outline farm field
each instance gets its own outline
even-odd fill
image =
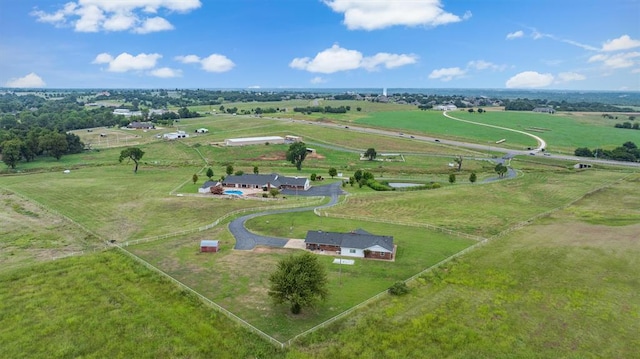
[[[567,208],[535,221],[530,225],[509,233],[422,277],[415,282],[411,294],[399,300],[389,299],[361,311],[350,318],[303,338],[292,350],[297,357],[331,358],[370,357],[533,358],[568,357],[636,357],[640,349],[640,342],[636,334],[640,329],[640,300],[636,294],[640,286],[636,274],[640,269],[638,240],[640,232],[640,195],[635,191],[640,179],[637,174],[617,184],[585,197]],[[625,204],[624,215],[627,225],[621,225],[617,218],[621,200]],[[594,207],[599,209],[597,225],[589,214]]]
[[[458,118],[495,125],[516,129],[537,135],[548,141],[548,151],[572,154],[577,147],[600,148],[615,148],[627,141],[640,142],[640,133],[624,129],[614,128],[615,123],[626,121],[621,119],[617,120],[605,119],[597,114],[573,113],[540,114],[528,112],[512,111],[488,111],[482,114],[460,111],[451,113]],[[620,115],[620,118],[627,119],[626,115]]]
[[[447,132],[444,122],[432,128],[414,123],[417,116],[427,116],[430,122],[449,121],[436,111],[402,111],[400,107],[387,107],[383,115],[370,107],[357,114],[302,123],[254,117],[217,115],[180,121],[179,127],[192,134],[195,128],[207,127],[211,132],[181,141],[161,141],[153,131],[136,133],[118,146],[138,146],[146,152],[136,175],[132,163],[117,163],[121,147],[106,146],[86,153],[20,164],[17,172],[4,171],[0,179],[0,340],[0,357],[235,357],[302,358],[401,357],[533,357],[631,357],[640,350],[640,341],[633,336],[639,329],[637,240],[640,236],[640,176],[636,169],[597,165],[588,170],[573,170],[573,161],[531,156],[511,160],[517,178],[487,183],[469,183],[469,173],[476,172],[480,180],[495,177],[494,163],[483,160],[486,154],[395,136],[374,135],[345,130],[343,123],[358,123],[428,134]],[[370,170],[378,180],[442,184],[434,190],[376,192],[367,187],[346,186],[347,195],[337,206],[322,210],[320,216],[306,212],[256,217],[246,227],[257,233],[301,240],[308,230],[348,231],[360,228],[376,234],[393,235],[398,245],[396,262],[357,260],[353,266],[336,266],[331,255],[320,258],[328,270],[330,298],[316,308],[305,308],[300,316],[290,315],[286,305],[273,305],[267,295],[268,277],[279,260],[292,253],[294,249],[258,248],[252,251],[233,251],[235,240],[225,225],[238,214],[283,206],[306,206],[320,199],[290,196],[269,200],[222,199],[196,195],[198,187],[207,179],[204,172],[210,166],[218,179],[228,164],[249,174],[256,165],[261,173],[310,176],[313,172],[327,178],[317,185],[341,180],[328,178],[328,168],[335,167],[347,178],[357,169]],[[384,296],[325,328],[295,340],[283,351],[205,304],[195,295],[105,243],[111,241],[282,342],[384,291],[395,282],[406,279],[479,242],[462,235],[485,237],[490,241],[410,282],[411,292],[403,297]],[[301,172],[283,158],[286,145],[263,145],[229,148],[213,144],[226,138],[286,134],[301,135],[319,154],[306,158]],[[404,162],[359,161],[358,152],[372,146],[379,152],[404,152]],[[499,133],[461,128],[447,137],[481,143]],[[219,239],[222,251],[213,255],[199,253],[198,244],[201,239]],[[508,123],[502,112],[480,114],[459,113],[471,119],[484,116],[496,124]],[[455,155],[467,155],[460,173],[448,166]],[[571,148],[570,139],[558,135],[556,145]],[[512,146],[527,146],[528,140],[508,140]],[[447,183],[450,172],[458,174],[456,184]],[[210,229],[200,229],[223,217],[224,221]],[[565,124],[556,132],[569,131],[574,124]],[[523,113],[518,123],[523,126],[528,118]],[[82,255],[53,260],[78,252]],[[392,125],[388,116],[399,116]],[[575,126],[592,126],[576,121]]]

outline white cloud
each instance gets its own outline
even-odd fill
[[[509,79],[506,83],[506,88],[534,88],[545,87],[553,83],[554,79],[553,75],[547,73],[543,74],[533,71],[526,71],[517,74]]]
[[[632,73],[636,74],[634,73],[640,73],[640,68],[635,68],[637,69],[634,69],[630,72]]]
[[[202,69],[208,72],[214,72],[218,73],[230,71],[236,65],[229,59],[223,55],[215,54],[211,54],[211,55],[201,60]]]
[[[432,71],[428,77],[431,79],[439,79],[446,82],[451,80],[455,78],[459,78],[465,76],[467,71],[459,68],[460,67],[453,67],[449,68],[443,68]]]
[[[594,55],[589,58],[587,62],[602,62],[606,68],[613,69],[633,67],[637,64],[635,58],[640,57],[640,52],[629,52],[627,53],[618,53],[613,55],[601,54]]]
[[[631,38],[627,35],[623,35],[617,39],[609,40],[602,45],[602,51],[612,51],[625,50],[637,47],[640,47],[640,40],[635,40]]]
[[[249,89],[259,89],[262,87],[258,85],[252,85],[247,87]]]
[[[186,64],[196,63],[200,64],[202,69],[208,72],[225,72],[229,71],[235,67],[235,63],[234,63],[224,55],[216,54],[212,54],[205,58],[201,58],[196,55],[186,55],[176,56],[174,59],[179,62]]]
[[[186,64],[193,63],[199,63],[201,60],[199,56],[195,55],[188,55],[184,56],[177,56],[176,55],[175,60]]]
[[[164,9],[168,12],[180,12],[185,13],[196,9],[201,6],[200,0],[79,0],[66,3],[61,9],[51,13],[39,10],[31,12],[32,16],[36,17],[37,21],[52,24],[56,26],[72,26],[78,32],[121,31],[130,30],[135,33],[145,34],[153,32],[170,30],[174,28],[166,19],[156,16],[149,17],[149,15],[158,13],[159,10]]]
[[[578,73],[572,72],[562,72],[557,75],[557,82],[582,81],[581,80],[586,80],[586,76],[583,75]]]
[[[42,79],[41,77],[36,74],[32,72],[23,77],[19,78],[13,78],[6,82],[5,86],[11,88],[38,88],[45,87],[46,83]]]
[[[96,57],[92,63],[99,64],[108,63],[108,71],[113,72],[119,72],[136,71],[153,69],[156,65],[156,62],[163,56],[157,53],[149,54],[141,53],[141,54],[134,56],[125,52],[114,58],[109,53],[102,53],[96,56]]]
[[[313,84],[320,84],[328,82],[323,78],[319,76],[313,78],[309,81]]]
[[[507,66],[505,65],[499,65],[489,62],[482,60],[475,60],[468,62],[467,67],[468,68],[472,68],[478,70],[484,70],[489,69],[495,71],[503,71],[505,70]]]
[[[507,41],[508,40],[512,40],[518,38],[520,38],[524,36],[524,32],[520,30],[512,33],[508,33],[506,36]]]
[[[426,26],[433,27],[461,21],[470,18],[472,13],[468,12],[461,17],[444,11],[440,0],[379,0],[375,1],[361,0],[324,0],[325,4],[335,12],[344,14],[344,24],[351,30],[361,29],[370,31],[395,26]]]
[[[376,71],[380,66],[390,69],[415,63],[417,60],[417,56],[410,54],[400,54],[378,53],[370,57],[366,57],[359,51],[342,48],[338,45],[333,45],[331,48],[321,51],[312,59],[308,57],[298,58],[294,58],[289,65],[292,68],[309,71],[309,72],[330,74],[335,72],[353,70],[363,68],[369,71]]]
[[[172,69],[167,67],[163,67],[161,68],[155,69],[151,71],[150,72],[151,75],[156,77],[163,78],[170,78],[181,77],[182,75],[182,71],[177,69]]]
[[[134,28],[134,32],[141,34],[145,34],[154,32],[165,31],[174,29],[173,25],[163,18],[159,17],[150,18],[145,20],[140,27]]]
[[[362,59],[362,67],[370,71],[377,70],[378,66],[383,66],[388,69],[391,69],[407,65],[416,63],[418,57],[414,55],[399,54],[379,53],[371,57],[366,57]]]

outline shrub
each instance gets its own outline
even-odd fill
[[[389,294],[398,296],[406,294],[409,292],[409,289],[405,282],[401,281],[399,281],[395,283],[387,290]]]

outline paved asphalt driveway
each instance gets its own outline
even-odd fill
[[[315,186],[306,191],[282,190],[281,193],[285,195],[293,195],[310,196],[330,196],[331,200],[329,203],[321,206],[294,208],[268,211],[242,216],[232,221],[229,225],[229,229],[236,239],[236,243],[233,249],[242,250],[252,250],[255,246],[260,245],[272,247],[284,247],[289,239],[275,237],[271,237],[254,234],[246,229],[245,222],[250,219],[266,215],[284,213],[295,212],[310,211],[316,208],[323,208],[332,206],[337,203],[339,195],[344,194],[341,188],[341,182],[337,182],[329,185]]]

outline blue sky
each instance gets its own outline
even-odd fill
[[[0,86],[58,88],[470,88],[514,88],[640,91],[640,0],[456,0],[28,0],[0,0]]]

